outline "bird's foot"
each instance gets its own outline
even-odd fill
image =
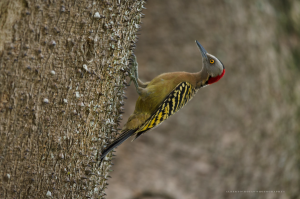
[[[130,69],[129,72],[130,80],[129,84],[130,86],[131,82],[133,82],[135,86],[137,91],[139,92],[138,75],[138,64],[136,58],[137,57],[133,54],[132,54],[129,60],[130,64],[129,62]]]
[[[129,70],[130,74],[130,77],[137,80],[138,78],[138,65],[136,57],[133,53],[130,57],[129,61],[130,67],[130,72]]]

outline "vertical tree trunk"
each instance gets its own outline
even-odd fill
[[[94,0],[60,1],[53,0],[45,1],[25,0],[27,1],[3,1],[0,5],[1,18],[0,57],[0,134],[1,138],[0,147],[0,198],[76,198],[80,197],[95,198],[105,195],[104,190],[107,185],[106,179],[111,165],[106,161],[99,168],[97,156],[99,151],[108,141],[116,136],[123,102],[126,72],[128,65],[127,60],[132,52],[136,38],[136,32],[139,28],[144,1],[132,0],[128,1],[112,0],[98,1]]]

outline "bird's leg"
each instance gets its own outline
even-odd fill
[[[149,83],[150,82],[147,82],[145,83],[140,80],[138,76],[138,65],[137,60],[135,55],[132,55],[132,58],[134,66],[134,73],[135,77],[137,80],[139,86],[143,88],[146,88]]]
[[[136,58],[136,56],[134,55],[132,55],[130,61],[130,65],[131,65],[129,73],[130,73],[130,79],[131,79],[129,84],[131,84],[131,82],[132,80],[136,88],[136,90],[140,96],[142,94],[143,88],[146,88],[148,84],[149,83],[145,83],[141,81],[138,77],[138,64]]]

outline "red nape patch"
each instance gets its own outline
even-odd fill
[[[221,75],[214,77],[210,77],[208,81],[208,84],[212,84],[218,81],[223,77],[225,73],[225,69],[223,69],[223,71]]]

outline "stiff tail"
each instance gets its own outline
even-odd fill
[[[133,135],[136,130],[128,130],[124,132],[117,138],[106,147],[102,152],[100,158],[100,165],[106,155],[112,150],[116,147],[120,145],[122,143],[132,135]]]

